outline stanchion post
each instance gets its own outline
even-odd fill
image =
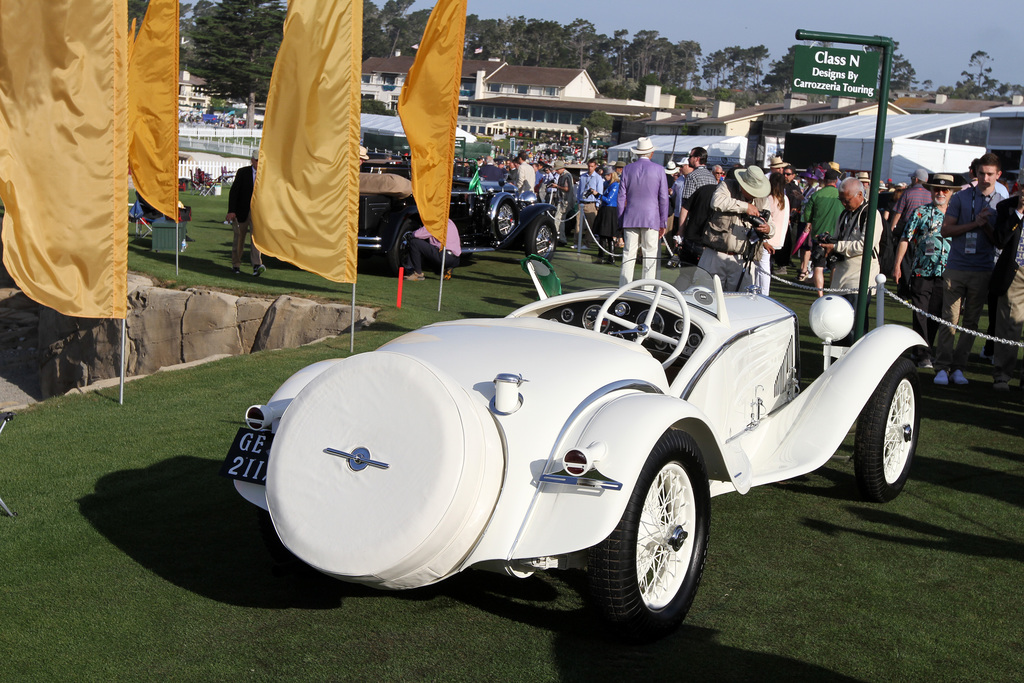
[[[876,327],[880,327],[884,325],[885,286],[886,276],[880,273],[875,277],[876,287]]]

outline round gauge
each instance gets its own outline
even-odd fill
[[[677,335],[681,335],[683,333],[685,325],[683,319],[677,319],[674,324],[674,329]]]
[[[665,321],[661,313],[656,311],[652,318],[650,326],[652,331],[659,332],[659,333],[663,331],[665,326]],[[668,348],[668,344],[662,341],[654,339],[653,344],[655,348],[662,351]]]
[[[564,323],[570,324],[574,321],[575,317],[575,312],[571,308],[567,307],[562,309],[559,313],[560,320]]]
[[[693,348],[694,348],[700,343],[701,339],[698,333],[691,333],[687,340],[687,346]]]
[[[586,309],[583,315],[583,323],[585,328],[592,330],[594,329],[594,322],[600,309],[599,305],[592,305]]]
[[[614,314],[619,317],[624,317],[630,312],[630,307],[628,303],[623,301],[620,301],[614,306],[613,311]]]

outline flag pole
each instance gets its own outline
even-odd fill
[[[121,334],[120,357],[120,371],[119,394],[119,405],[123,405],[125,377],[125,360],[126,338],[126,317],[121,319]]]
[[[441,309],[441,305],[445,268],[446,253],[448,249],[442,248],[441,267],[441,274],[439,282],[438,302],[437,306],[437,310],[439,313]]]
[[[350,353],[354,353],[355,324],[356,324],[355,304],[356,290],[356,283],[352,282],[351,303],[350,326]]]

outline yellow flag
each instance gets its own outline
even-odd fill
[[[410,148],[413,191],[420,217],[428,231],[442,244],[446,243],[454,165],[454,154],[463,53],[467,2],[463,0],[438,0],[426,26],[420,46],[401,93],[398,109]]]
[[[261,252],[284,260],[336,282],[355,283],[358,216],[362,1],[290,0],[284,27],[283,39],[274,66],[268,97],[256,181],[252,199],[253,240]]]
[[[125,0],[56,0],[13,2],[0,1],[0,147],[0,195],[6,210],[3,223],[3,260],[8,271],[27,296],[64,314],[81,317],[124,318],[126,310],[127,234],[127,12]]]
[[[128,71],[129,121],[129,162],[136,191],[151,205],[166,216],[176,219],[178,202],[178,72],[179,0],[150,0],[142,26],[131,50]]]

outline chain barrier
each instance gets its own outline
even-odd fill
[[[902,304],[916,313],[920,314],[933,321],[957,331],[979,337],[988,341],[1020,348],[1024,347],[1024,343],[1017,341],[1011,341],[993,336],[977,331],[971,330],[949,322],[942,318],[929,313],[915,306],[911,303],[901,298],[894,293],[883,287],[883,292],[890,298]]]
[[[985,340],[1020,348],[1024,348],[1024,342],[1007,340],[978,331],[972,330],[952,323],[938,316],[934,315],[915,306],[882,285],[882,292],[888,297],[914,312],[950,329],[978,337]],[[818,292],[817,288],[796,283],[785,279],[771,273],[767,273],[771,279],[794,288]],[[827,289],[823,291],[845,294],[852,293],[858,293],[859,290],[849,289]],[[868,288],[872,296],[876,294],[878,285]],[[753,265],[761,274],[766,272],[758,263]]]

